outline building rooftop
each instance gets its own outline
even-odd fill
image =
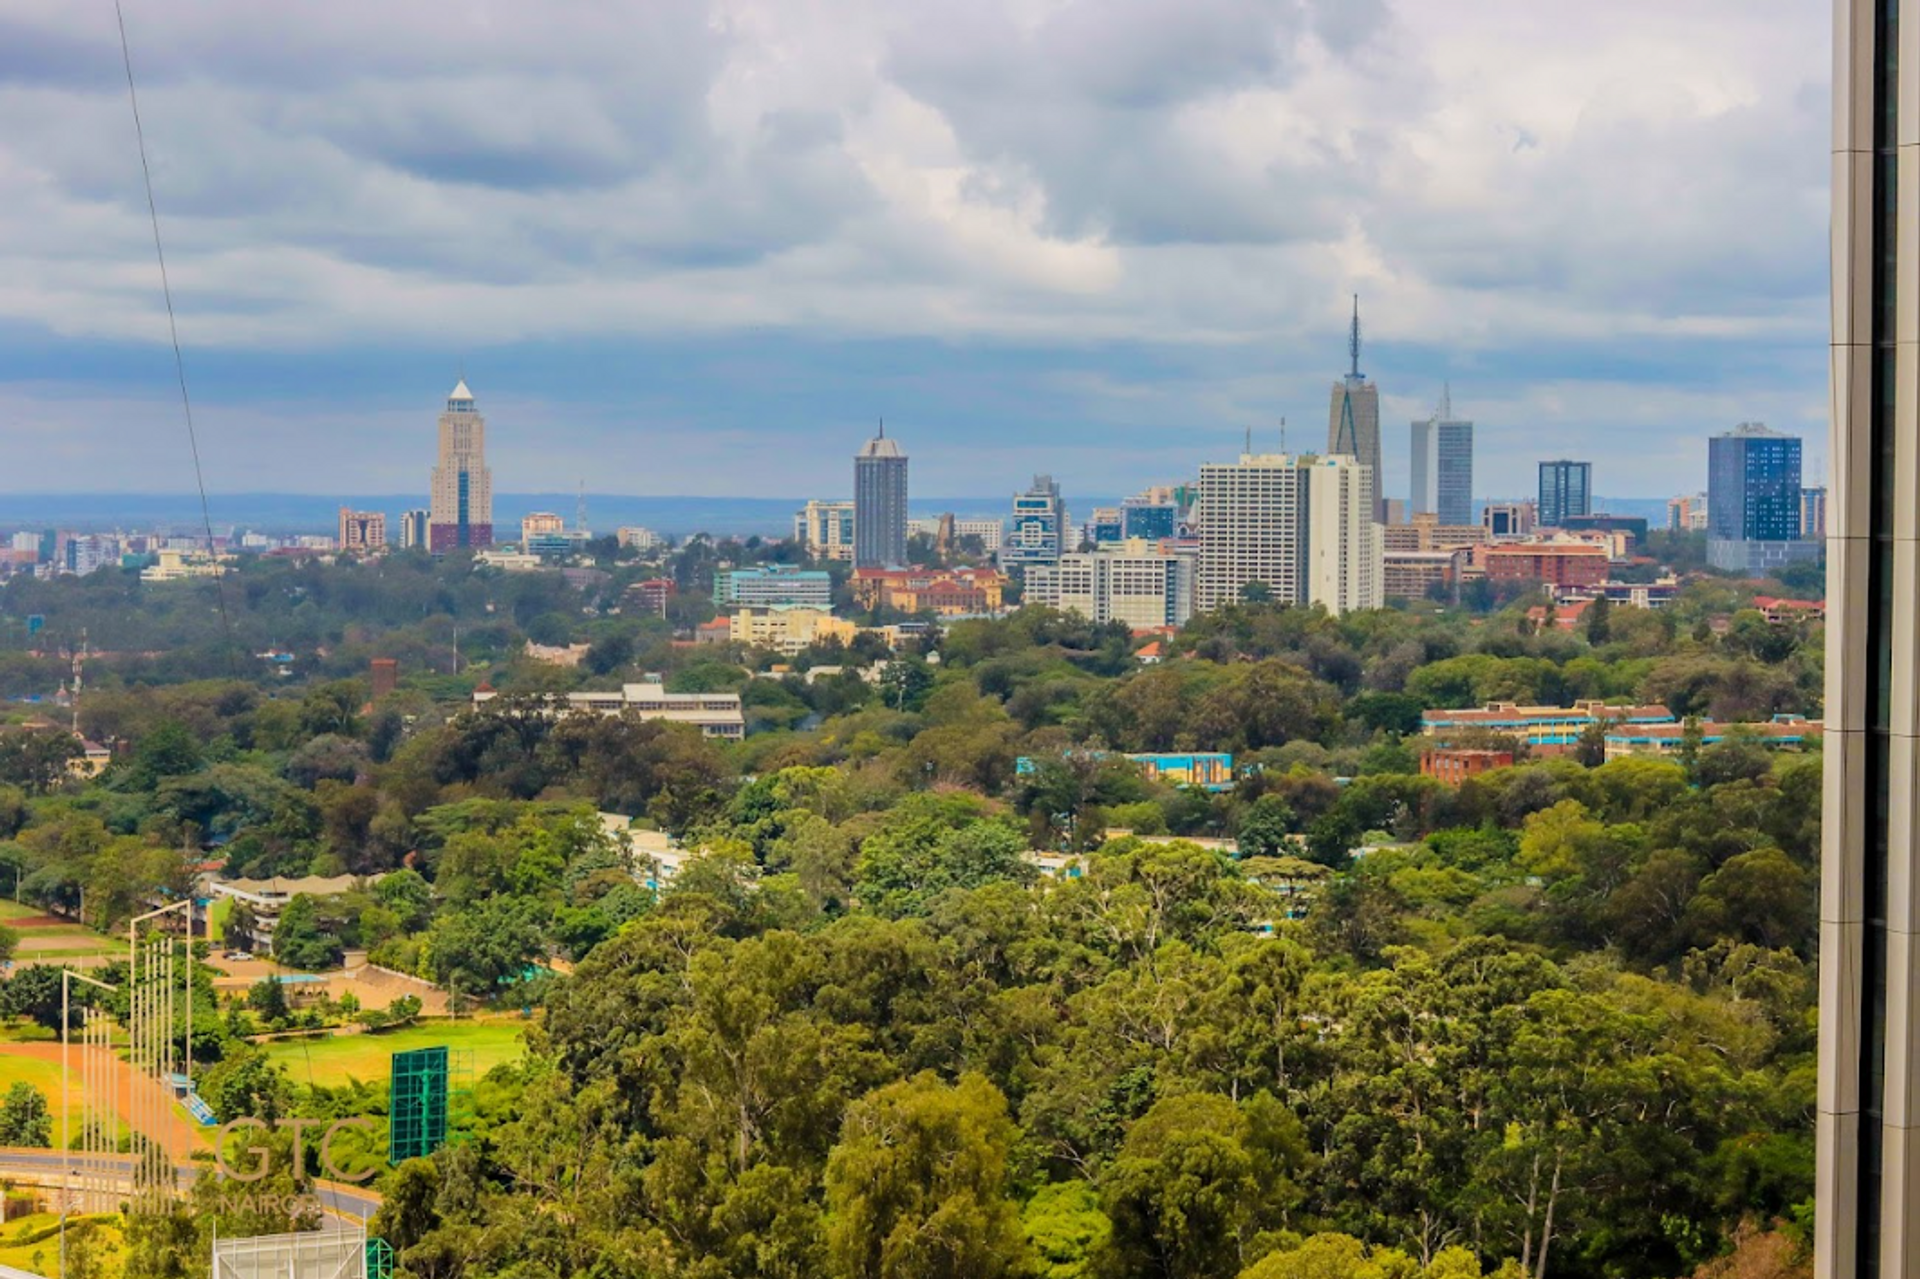
[[[856,459],[904,459],[905,455],[898,442],[881,435],[867,442],[856,455]]]

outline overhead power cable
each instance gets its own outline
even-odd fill
[[[230,673],[237,675],[234,634],[226,596],[224,576],[216,551],[209,503],[171,290],[165,259],[149,161],[138,103],[136,82],[121,0],[115,0],[115,11],[143,181],[189,447],[200,504],[207,554],[214,571],[214,581]]]

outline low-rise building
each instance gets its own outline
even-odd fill
[[[1507,750],[1476,748],[1436,748],[1421,752],[1420,771],[1423,776],[1432,777],[1451,787],[1456,787],[1469,778],[1494,769],[1513,766],[1515,759],[1514,752]]]
[[[1771,625],[1792,625],[1805,621],[1824,622],[1825,601],[1790,599],[1766,596],[1756,596],[1753,603]]]
[[[1460,553],[1456,551],[1389,551],[1383,554],[1383,592],[1388,599],[1425,599],[1435,587],[1450,585],[1460,576]]]
[[[634,612],[663,619],[667,616],[667,603],[677,592],[676,584],[670,578],[658,578],[635,582],[626,588],[625,597]]]
[[[825,571],[799,568],[785,565],[761,565],[723,570],[716,574],[715,603],[722,607],[801,606],[826,610],[832,608],[832,576]]]
[[[502,550],[484,549],[477,552],[473,558],[476,566],[495,568],[508,572],[525,572],[538,570],[544,566],[542,558],[539,554]]]
[[[737,609],[729,620],[729,639],[751,647],[766,648],[788,655],[794,654],[814,643],[835,639],[848,644],[855,638],[858,628],[851,620],[836,617],[827,609],[798,605],[770,605]]]
[[[909,569],[873,567],[856,569],[852,581],[853,595],[860,606],[867,609],[886,608],[909,613],[929,611],[938,616],[962,616],[998,613],[1002,608],[1007,576],[992,568]]]
[[[1611,556],[1607,547],[1586,541],[1557,540],[1548,542],[1525,542],[1487,546],[1475,555],[1490,581],[1535,581],[1558,587],[1596,585],[1610,576]]]
[[[216,559],[203,553],[171,548],[156,551],[155,562],[141,571],[141,581],[149,583],[160,583],[222,576],[229,571],[225,555]]]
[[[1823,723],[1794,715],[1780,715],[1767,722],[1732,722],[1698,721],[1699,745],[1703,747],[1716,745],[1736,736],[1749,738],[1769,747],[1791,749],[1808,749],[1817,745],[1823,733]],[[1689,726],[1684,723],[1625,725],[1608,730],[1605,737],[1605,756],[1609,760],[1635,755],[1670,756],[1678,753],[1686,746]]]
[[[1413,515],[1408,523],[1386,526],[1383,530],[1383,548],[1386,553],[1450,551],[1462,548],[1487,544],[1492,538],[1484,524],[1444,525],[1439,523],[1437,513],[1421,512]]]
[[[1676,723],[1672,710],[1663,705],[1613,705],[1597,699],[1578,700],[1570,707],[1520,705],[1509,702],[1494,702],[1478,708],[1424,710],[1422,717],[1422,730],[1435,746],[1447,746],[1460,738],[1482,733],[1515,737],[1533,748],[1568,748],[1576,744],[1587,727],[1599,722],[1610,727]]]
[[[694,725],[708,738],[736,740],[744,736],[745,723],[739,693],[669,693],[658,681],[625,684],[618,690],[585,691],[540,699],[553,712],[632,716],[644,720]],[[484,687],[473,692],[473,703],[477,708],[499,697],[497,691]]]

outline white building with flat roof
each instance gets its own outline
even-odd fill
[[[694,725],[708,738],[739,741],[744,735],[744,717],[739,693],[669,693],[660,682],[627,683],[617,690],[568,693],[561,699],[547,699],[557,710],[608,715],[633,714],[636,718]],[[476,708],[499,697],[496,690],[482,688],[472,695]]]
[[[1258,584],[1275,603],[1320,604],[1333,613],[1383,606],[1383,537],[1375,518],[1373,469],[1348,455],[1246,454],[1235,463],[1206,463],[1201,468],[1199,487],[1199,557],[1194,609],[1204,612],[1242,601],[1249,587]]]
[[[1063,555],[1057,564],[1030,566],[1023,601],[1075,612],[1097,623],[1118,622],[1137,630],[1184,624],[1192,614],[1195,557],[1165,550],[1140,538],[1100,545],[1088,552]]]

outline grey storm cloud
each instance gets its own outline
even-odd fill
[[[1460,368],[1513,415],[1578,425],[1583,380],[1611,419],[1655,428],[1677,411],[1743,415],[1738,394],[1697,371],[1723,350],[1737,368],[1767,367],[1772,351],[1819,341],[1824,312],[1826,24],[1820,5],[1721,0],[1093,0],[632,0],[434,0],[265,5],[239,0],[126,0],[160,207],[184,323],[195,345],[235,351],[330,351],[367,343],[480,345],[583,338],[786,333],[817,339],[918,339],[1046,348],[1258,352],[1259,367],[1200,386],[1121,367],[1069,380],[1089,413],[1250,414],[1322,398],[1350,292],[1365,294],[1370,335],[1399,347],[1427,381]],[[0,324],[69,341],[151,341],[162,331],[111,7],[14,0],[0,16]],[[1677,385],[1609,371],[1663,345],[1687,352]],[[1769,388],[1788,424],[1811,428],[1818,387]]]

